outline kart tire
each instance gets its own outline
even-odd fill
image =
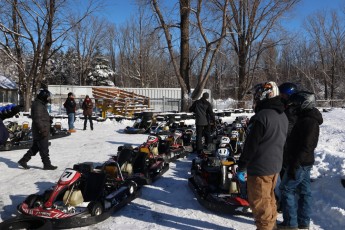
[[[24,202],[28,205],[29,208],[33,208],[36,201],[38,200],[39,196],[36,194],[32,194],[30,195],[26,198]]]
[[[53,229],[52,224],[49,220],[43,218],[31,217],[16,217],[3,221],[5,222],[0,223],[0,229],[3,230],[23,229],[28,229],[47,230],[51,230]]]
[[[88,206],[88,209],[92,217],[93,216],[98,216],[102,214],[103,212],[103,207],[101,203],[97,201],[93,202],[90,202]]]
[[[138,187],[136,183],[134,181],[130,181],[128,184],[128,195],[132,195],[137,191],[137,187]]]

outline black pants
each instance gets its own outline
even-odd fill
[[[90,116],[88,115],[84,115],[84,129],[86,129],[87,124],[87,120],[89,120],[90,126],[90,127],[93,131],[93,125],[92,118],[91,114]]]
[[[202,138],[204,135],[205,139],[205,143],[206,145],[211,142],[210,137],[210,131],[211,133],[210,126],[208,125],[204,126],[198,125],[196,125],[196,148],[197,152],[201,152],[201,151],[203,148]]]
[[[32,146],[23,157],[23,158],[27,163],[31,158],[31,157],[36,155],[39,151],[40,156],[44,165],[49,165],[51,164],[49,156],[49,137],[47,137],[42,139],[33,140],[33,144]]]

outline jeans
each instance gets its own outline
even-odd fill
[[[68,116],[68,122],[69,130],[75,129],[74,128],[75,114],[76,113],[69,113]]]
[[[290,178],[286,172],[284,175],[282,181],[280,185],[282,205],[283,205],[283,225],[293,227],[302,226],[309,226],[310,222],[311,206],[312,198],[311,194],[310,173],[312,166],[301,166],[296,169],[296,173],[295,180]]]

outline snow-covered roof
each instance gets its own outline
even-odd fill
[[[4,76],[0,75],[0,89],[17,89],[17,87],[16,83],[11,80],[8,78]]]

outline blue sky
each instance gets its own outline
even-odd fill
[[[316,11],[330,9],[335,9],[340,10],[345,8],[345,0],[302,0],[294,9],[291,14],[287,20],[291,27],[300,27],[304,21],[305,17]],[[106,0],[106,5],[107,5],[106,9],[102,12],[102,16],[106,18],[117,25],[121,25],[132,16],[136,14],[135,0]],[[169,2],[175,2],[178,0],[162,0]]]

